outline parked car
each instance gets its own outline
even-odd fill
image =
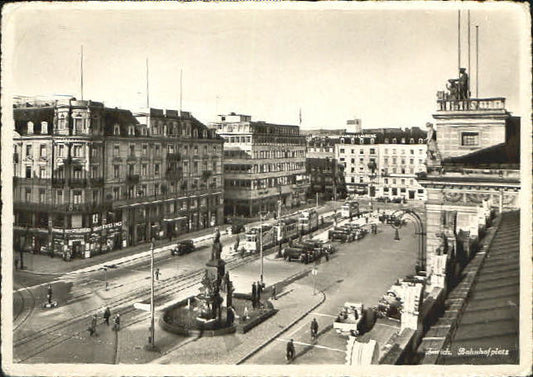
[[[340,311],[333,325],[335,331],[339,334],[349,336],[347,335],[356,336],[360,334],[364,324],[365,320],[365,315],[366,313],[363,304],[359,302],[355,303],[351,302],[346,302]]]
[[[187,254],[194,251],[196,249],[193,241],[191,240],[185,240],[177,243],[175,247],[171,249],[171,255],[182,255]]]
[[[306,252],[304,249],[295,247],[287,247],[282,250],[282,257],[286,260],[290,261],[294,259],[298,260],[302,260],[302,255]]]

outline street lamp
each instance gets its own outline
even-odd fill
[[[147,345],[148,350],[156,350],[155,343],[155,325],[154,290],[154,255],[155,239],[156,238],[152,237],[151,246],[151,261],[150,265],[151,277],[151,289],[150,308],[151,312],[150,329],[150,333],[149,342],[148,347]]]
[[[264,282],[263,281],[264,266],[263,255],[263,238],[262,236],[263,232],[262,227],[263,229],[263,214],[264,213],[260,212],[260,232],[259,236],[260,246],[260,257],[261,261],[260,268],[260,282],[263,287]]]

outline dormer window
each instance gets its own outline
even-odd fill
[[[42,122],[41,123],[41,134],[47,134],[48,132],[48,122],[44,121]]]
[[[385,144],[388,144],[389,143],[389,139],[387,138],[385,138],[384,141]]]
[[[345,143],[345,139],[343,138],[340,139],[341,144],[344,144]]]
[[[364,144],[364,138],[360,138],[359,140],[359,144]]]
[[[404,144],[405,144],[406,140],[405,138],[401,138],[401,143]]]
[[[424,142],[425,141],[421,138],[419,138],[418,141],[419,144],[423,144]]]
[[[195,127],[195,129],[193,129],[193,138],[197,138],[198,136],[198,131]]]
[[[397,143],[397,139],[395,138],[393,138],[392,141],[393,144],[396,144]]]
[[[135,127],[133,125],[129,125],[131,126],[128,126],[128,135],[131,136],[135,136]]]
[[[27,133],[29,134],[33,134],[34,132],[34,123],[30,121],[27,124]]]
[[[412,144],[416,143],[415,142],[414,138],[410,138],[410,139],[409,143]]]
[[[118,136],[120,135],[120,126],[119,124],[115,124],[113,130],[113,135]]]

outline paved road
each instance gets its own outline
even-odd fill
[[[339,306],[346,300],[358,300],[372,306],[395,279],[412,272],[416,257],[415,242],[412,229],[401,231],[401,242],[393,242],[392,228],[385,226],[382,233],[374,236],[370,235],[361,241],[341,246],[340,250],[329,262],[318,266],[319,274],[316,281],[317,287],[327,294],[328,300],[316,312],[322,330],[330,323]],[[102,307],[136,289],[149,286],[149,266],[147,258],[121,266],[106,273],[110,288],[105,291],[104,272],[100,271],[71,275],[67,278],[63,277],[54,283],[54,297],[59,301],[60,307],[50,311],[38,307],[20,329],[18,337],[38,332],[52,323],[65,321],[85,315],[92,310]],[[81,334],[58,334],[70,337],[68,341],[30,359],[25,362],[92,362],[113,363],[113,359],[109,354],[109,347],[125,347],[129,347],[128,362],[148,362],[154,358],[142,351],[147,325],[144,320],[132,331],[125,331],[123,337],[129,339],[124,345],[118,346],[112,332],[108,331],[98,339],[89,338],[87,334],[83,334],[85,323],[77,327]],[[204,247],[189,255],[178,257],[171,257],[169,252],[161,252],[156,259],[156,267],[160,268],[161,275],[159,284],[163,286],[166,279],[174,279],[176,275],[201,269],[209,256],[210,248]],[[297,362],[305,363],[305,358],[318,352],[333,353],[336,357],[328,356],[330,362],[343,363],[344,340],[331,332],[321,335],[318,344],[298,357]],[[281,280],[308,267],[297,262],[289,263],[266,256],[264,264],[264,274],[267,285]],[[259,278],[260,262],[257,260],[239,267],[231,273],[238,292],[248,292],[251,282]],[[283,362],[285,343],[279,339],[253,358],[256,363],[278,364]],[[308,331],[309,317],[288,332],[303,342],[308,342]],[[32,289],[36,302],[43,302],[46,294],[46,285]],[[192,285],[179,292],[175,298],[184,298],[198,292],[198,285]],[[312,287],[312,278],[307,278],[299,282]],[[168,343],[175,343],[177,339],[162,335]],[[297,344],[297,351],[305,349]],[[99,350],[92,350],[92,343]],[[393,244],[395,251],[389,249]],[[282,351],[280,355],[276,346]],[[319,360],[325,356],[320,354]]]
[[[286,344],[289,339],[295,339],[296,357],[293,364],[345,364],[346,338],[336,334],[332,327],[334,318],[345,301],[363,302],[365,306],[374,306],[381,295],[398,279],[414,272],[417,252],[413,225],[408,226],[400,231],[401,241],[393,241],[394,233],[392,227],[381,225],[378,235],[367,235],[364,239],[348,244],[340,244],[338,253],[327,263],[319,264],[316,286],[326,294],[326,301],[314,311],[246,362],[250,364],[284,364]],[[310,331],[311,318],[316,318],[319,324],[319,336],[316,342],[311,342]],[[311,277],[306,283],[313,284]]]

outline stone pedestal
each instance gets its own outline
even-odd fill
[[[206,264],[206,270],[209,278],[213,280],[216,279],[217,283],[217,292],[220,288],[220,285],[223,277],[225,274],[225,261],[221,259],[215,259],[213,260],[209,260]]]

